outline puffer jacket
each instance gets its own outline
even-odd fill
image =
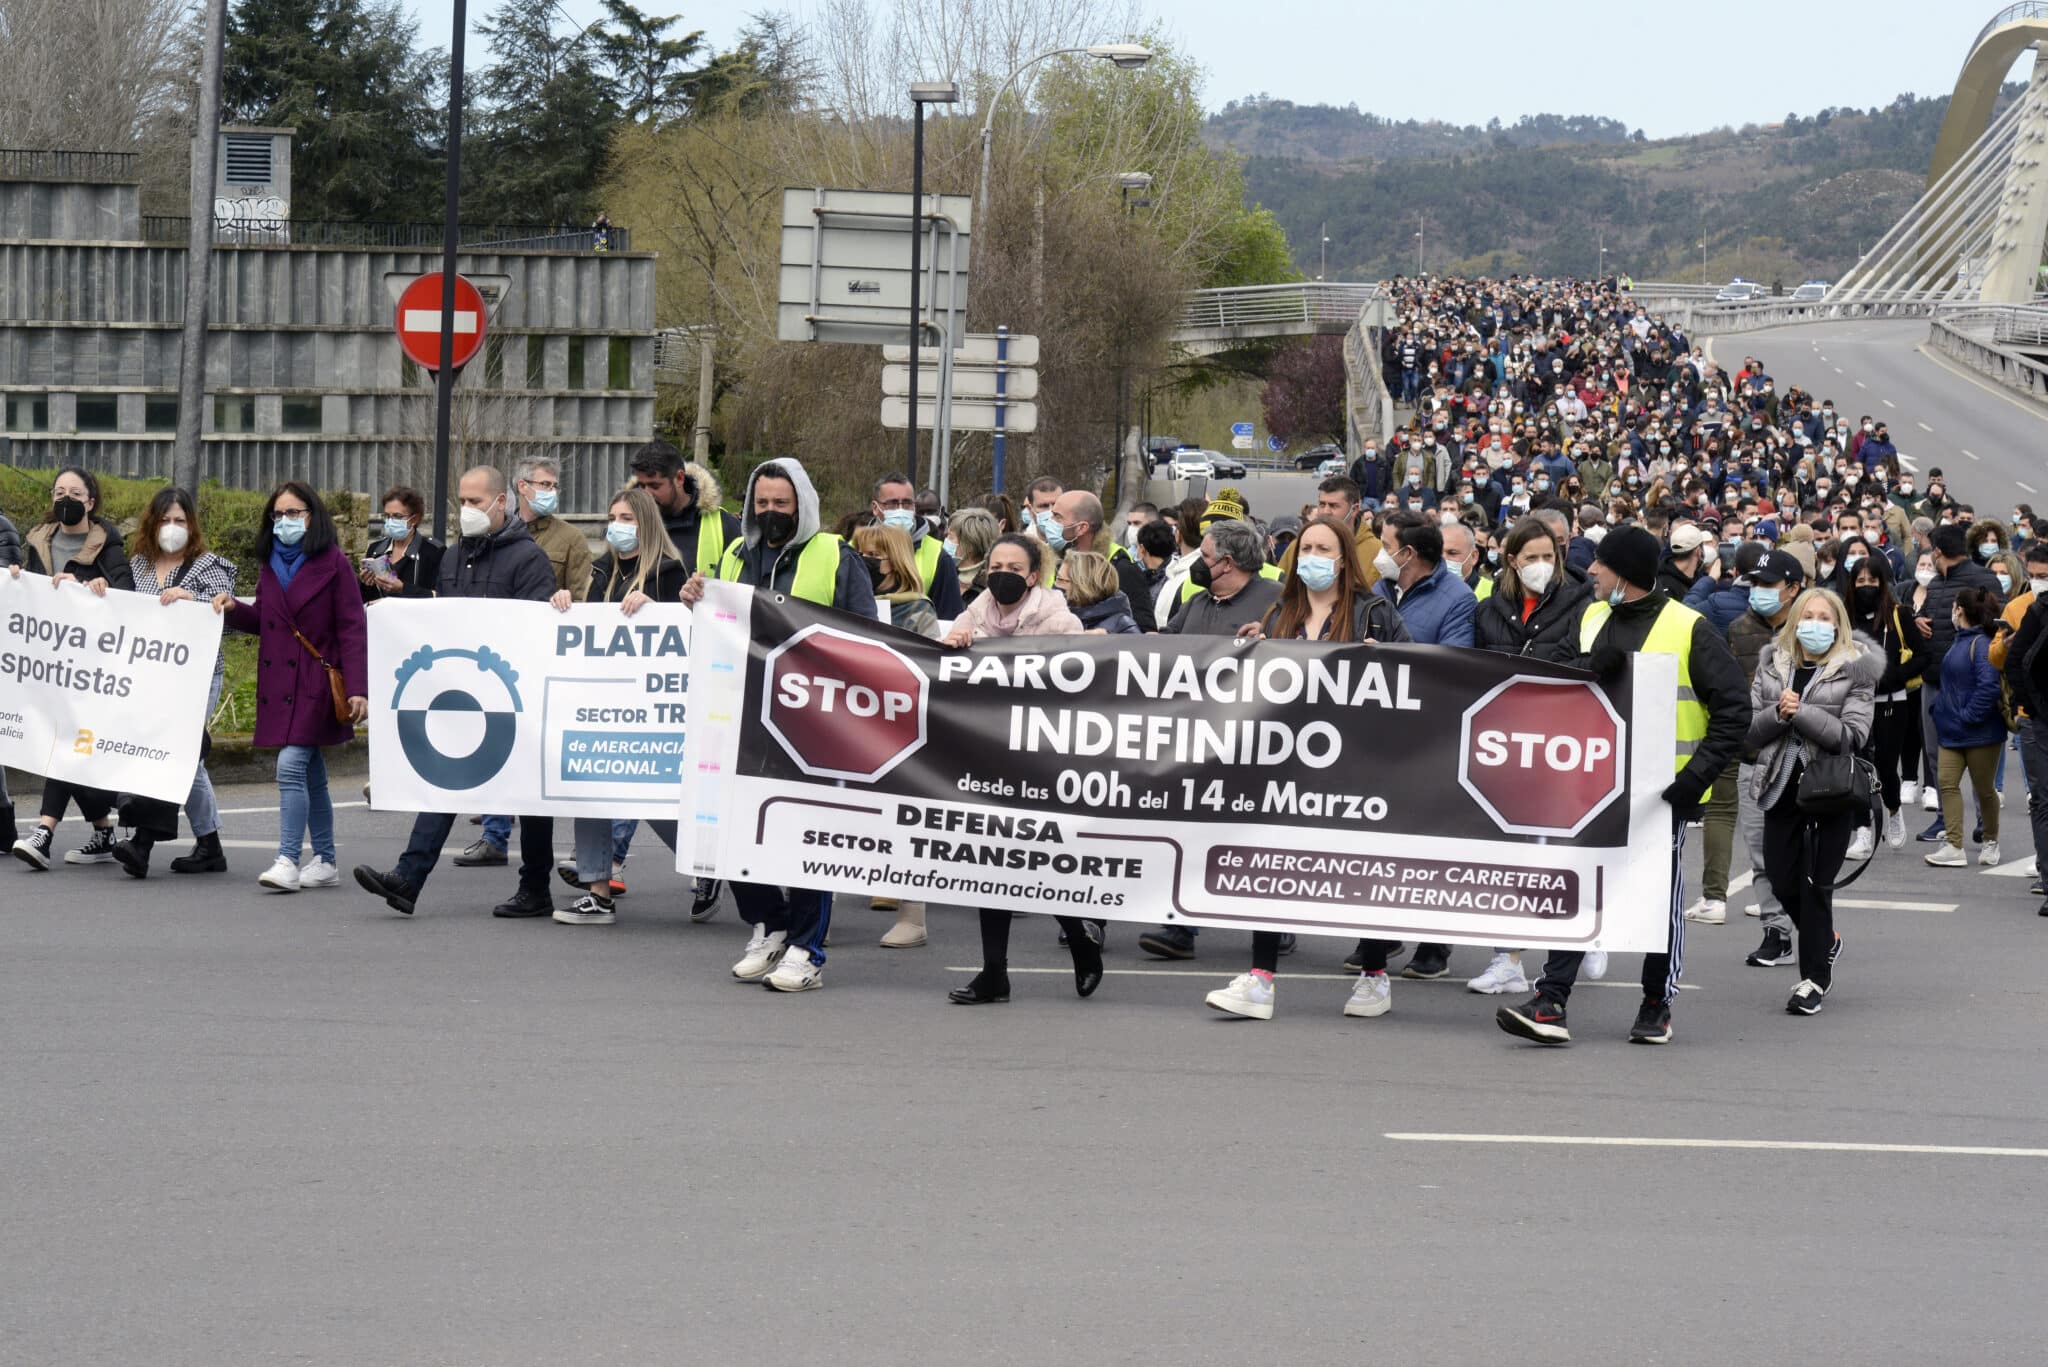
[[[971,624],[975,640],[996,637],[1072,634],[1082,630],[1080,621],[1068,608],[1064,596],[1056,590],[1038,587],[1030,589],[1015,609],[1015,619],[1006,625],[999,619],[1008,612],[996,602],[992,594],[985,593],[976,599],[956,622]]]
[[[1083,630],[1101,630],[1107,634],[1144,634],[1133,614],[1130,601],[1124,593],[1118,591],[1095,603],[1081,606],[1069,604],[1080,622]]]
[[[2000,711],[2000,673],[1990,664],[1988,639],[1984,629],[1973,627],[1955,634],[1949,651],[1939,664],[1940,689],[1930,711],[1940,747],[1955,750],[2002,745],[2008,736]]]
[[[462,538],[444,552],[437,578],[437,595],[442,598],[477,598],[546,601],[558,590],[552,563],[523,522],[513,516],[495,533]]]
[[[1874,713],[1874,688],[1885,668],[1884,650],[1860,632],[1854,638],[1857,649],[1855,655],[1834,661],[1817,671],[1801,695],[1801,706],[1789,722],[1780,718],[1776,707],[1783,692],[1792,686],[1795,667],[1770,644],[1763,647],[1751,687],[1752,716],[1744,749],[1757,751],[1751,796],[1761,803],[1779,781],[1781,772],[1801,757],[1800,740],[1817,752],[1854,754],[1868,742]]]
[[[1579,623],[1585,603],[1591,598],[1591,586],[1584,580],[1560,573],[1525,621],[1522,615],[1523,600],[1497,591],[1479,604],[1474,623],[1478,649],[1566,664],[1574,662],[1579,650]]]

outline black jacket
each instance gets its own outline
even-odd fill
[[[1123,592],[1117,592],[1093,604],[1082,606],[1069,604],[1070,609],[1080,621],[1084,630],[1101,630],[1110,635],[1125,634],[1141,634],[1141,629],[1135,619],[1130,601]]]
[[[496,535],[461,539],[444,554],[437,583],[438,597],[547,601],[556,591],[555,573],[546,553],[532,537],[524,521],[513,516]]]
[[[365,604],[389,598],[419,599],[433,597],[446,548],[424,535],[415,534],[404,556],[392,564],[391,573],[403,586],[393,593],[359,581]],[[379,538],[370,543],[368,555],[372,557],[388,555],[391,543],[389,538]]]
[[[632,582],[639,572],[638,558],[625,566],[623,576],[615,552],[609,551],[595,562],[586,602],[621,602],[632,589]],[[693,572],[691,564],[664,557],[650,572],[642,590],[654,601],[672,603],[677,601],[681,588]]]
[[[0,515],[0,568],[4,568],[22,563],[22,540],[14,523],[4,515]]]
[[[1955,637],[1953,618],[1955,601],[1962,588],[1971,587],[1987,590],[2002,606],[2004,596],[1992,571],[1973,559],[1959,561],[1944,572],[1939,571],[1927,590],[1926,600],[1918,615],[1927,618],[1932,629],[1931,635],[1920,637],[1928,657],[1924,676],[1930,686],[1938,686],[1940,665]]]
[[[1475,643],[1479,649],[1571,665],[1578,656],[1579,623],[1585,602],[1592,596],[1589,583],[1560,573],[1525,623],[1519,596],[1512,597],[1497,590],[1480,603],[1475,618]]]
[[[1742,753],[1752,715],[1748,684],[1728,645],[1704,615],[1694,623],[1690,653],[1690,678],[1696,697],[1708,712],[1707,733],[1665,794],[1675,809],[1687,816],[1713,784]],[[1616,652],[1638,653],[1668,598],[1655,590],[1640,599],[1614,608],[1588,653],[1574,661],[1581,668],[1602,673]]]
[[[1908,610],[1895,604],[1890,613],[1865,617],[1851,608],[1852,628],[1881,644],[1885,657],[1885,670],[1874,687],[1874,693],[1880,697],[1903,690],[1912,679],[1921,677],[1927,657],[1924,641],[1915,629],[1905,624]],[[1902,628],[1912,633],[1910,640],[1902,635]],[[1913,652],[1910,659],[1903,658],[1908,648]]]
[[[2048,717],[2048,650],[2042,647],[2048,641],[2048,599],[2037,595],[2034,603],[2023,616],[2019,628],[2008,644],[2004,676],[2019,703],[2031,718]]]
[[[1352,595],[1351,641],[1355,643],[1370,640],[1378,644],[1411,644],[1413,639],[1402,620],[1397,607],[1385,597],[1369,590],[1359,590]],[[1280,603],[1276,600],[1262,621],[1262,629],[1270,633],[1279,621]]]
[[[89,523],[86,541],[78,557],[62,565],[51,566],[53,540],[58,529],[55,524],[46,522],[34,527],[22,543],[22,566],[29,572],[47,575],[67,573],[83,583],[104,578],[110,588],[127,590],[133,587],[132,572],[120,530],[106,519],[94,519]]]
[[[1689,574],[1677,566],[1671,554],[1667,550],[1657,571],[1653,587],[1682,603],[1693,586],[1701,576],[1697,573]]]

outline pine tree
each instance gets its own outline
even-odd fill
[[[477,222],[573,224],[587,223],[597,210],[596,191],[610,137],[621,119],[614,85],[599,68],[592,34],[558,32],[554,0],[506,0],[476,31],[487,40],[494,61],[475,78],[478,103],[472,159],[466,156],[464,218]]]
[[[681,16],[654,17],[639,10],[626,0],[603,0],[611,21],[619,26],[618,32],[600,28],[594,32],[601,52],[620,86],[627,118],[656,125],[685,111],[691,72],[687,66],[704,48],[702,31],[692,31],[677,37],[665,36],[681,22]]]

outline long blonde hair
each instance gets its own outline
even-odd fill
[[[663,558],[681,563],[682,558],[666,531],[660,508],[649,493],[633,484],[618,491],[607,505],[607,511],[624,503],[634,514],[637,541],[637,561],[629,592],[645,592],[648,578],[657,572]],[[705,516],[717,516],[714,508],[706,511]],[[614,552],[614,566],[622,564]]]
[[[1831,590],[1816,587],[1807,589],[1795,599],[1783,625],[1775,637],[1774,644],[1779,657],[1795,666],[1812,658],[1798,638],[1797,628],[1808,605],[1815,600],[1823,601],[1829,606],[1835,625],[1835,640],[1826,655],[1814,661],[1825,673],[1854,657],[1859,648],[1855,642],[1847,608],[1841,598]]]
[[[851,538],[854,549],[864,556],[876,556],[884,562],[887,581],[894,585],[890,592],[924,593],[924,586],[916,564],[914,549],[908,535],[900,530],[879,524],[856,527]]]

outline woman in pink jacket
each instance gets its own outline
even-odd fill
[[[986,589],[955,622],[943,644],[955,648],[968,648],[973,641],[997,637],[1079,634],[1084,629],[1058,592],[1041,586],[1040,544],[1015,534],[1003,536],[992,547],[986,563]],[[1008,1002],[1010,986],[1006,969],[1012,914],[1009,910],[982,908],[980,914],[985,966],[969,984],[948,994],[954,1003],[972,1005]],[[1101,945],[1094,928],[1075,916],[1057,916],[1074,963],[1077,994],[1088,998],[1102,981]]]

